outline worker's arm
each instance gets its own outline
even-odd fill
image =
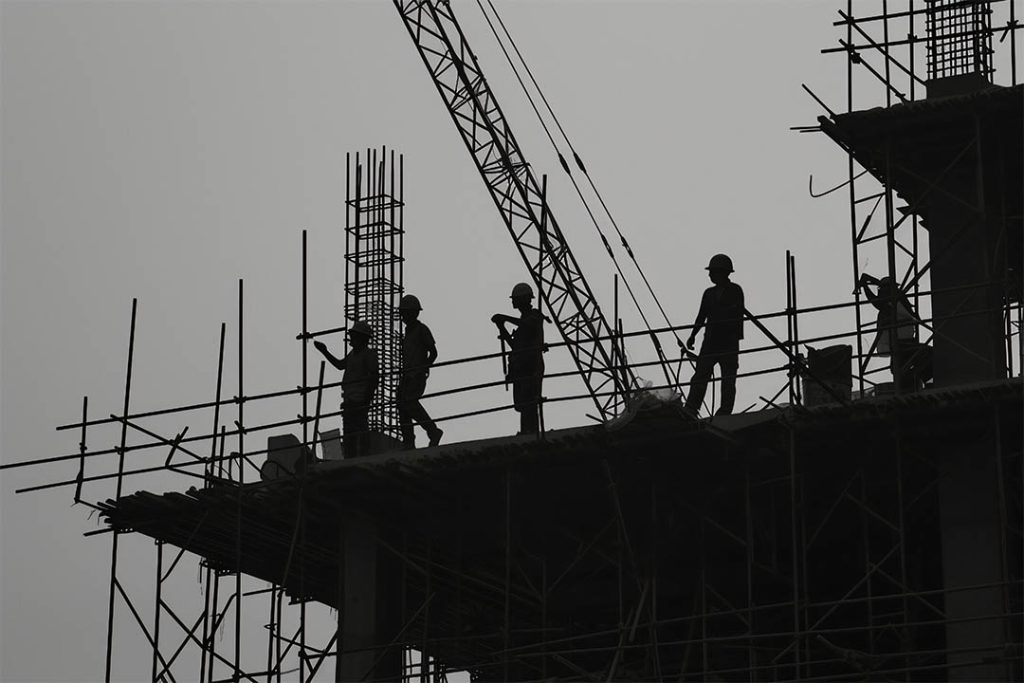
[[[435,343],[431,343],[427,349],[426,363],[425,364],[426,369],[429,369],[437,359],[438,355]]]
[[[345,371],[346,363],[345,359],[339,359],[329,352],[329,351],[324,343],[320,341],[314,341],[314,347],[337,369],[341,371]]]
[[[520,322],[518,318],[499,313],[492,316],[491,321],[498,327],[499,333],[499,337],[506,343],[511,345],[512,337],[504,326],[506,322],[518,326]]]
[[[686,343],[687,348],[693,349],[695,344],[695,337],[705,324],[708,316],[706,302],[706,297],[702,296],[701,304],[691,332]]]
[[[882,310],[884,304],[880,301],[880,297],[869,289],[869,285],[876,285],[880,282],[875,278],[867,274],[862,274],[862,275],[858,283],[868,301],[878,310]]]

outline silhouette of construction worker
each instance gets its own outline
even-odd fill
[[[500,338],[510,346],[507,374],[507,380],[513,383],[513,401],[515,410],[520,413],[521,434],[539,434],[540,419],[539,415],[544,364],[543,358],[544,342],[543,330],[544,316],[540,311],[532,306],[533,290],[527,283],[518,283],[512,289],[511,296],[512,306],[521,313],[518,319],[504,314],[495,314],[491,319],[498,327]],[[516,325],[515,331],[510,334],[505,326],[507,324]]]
[[[686,402],[686,408],[696,415],[701,407],[714,366],[718,364],[721,374],[721,404],[715,415],[730,415],[734,408],[738,365],[739,341],[743,338],[744,296],[742,288],[729,279],[734,267],[731,260],[726,254],[715,254],[706,269],[714,286],[705,290],[693,328],[686,344],[687,348],[694,349],[696,335],[702,328],[706,328]]]
[[[911,303],[902,290],[887,276],[879,279],[865,273],[861,275],[858,285],[868,300],[877,310],[877,332],[874,344],[875,352],[880,356],[889,356],[894,381],[900,390],[913,391],[932,378],[931,348],[916,341],[916,329],[918,320]],[[876,293],[869,290],[872,285],[876,286]]]
[[[368,415],[379,377],[377,352],[368,346],[373,332],[370,325],[362,321],[355,321],[348,331],[348,337],[351,349],[343,359],[339,359],[332,355],[323,342],[315,341],[314,346],[333,366],[344,373],[342,379],[342,396],[343,442],[347,457],[358,457],[368,454],[368,436],[369,432]]]
[[[435,341],[429,328],[418,320],[422,307],[417,297],[411,294],[401,297],[399,312],[405,327],[402,342],[402,373],[398,390],[398,412],[403,444],[408,449],[415,448],[414,420],[427,432],[430,446],[437,446],[443,434],[422,406],[419,399],[424,395],[429,369],[438,356]]]

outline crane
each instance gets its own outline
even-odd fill
[[[548,208],[544,189],[527,163],[507,121],[456,18],[449,0],[392,0],[395,5],[487,187],[524,262],[538,288],[539,299],[545,303],[603,420],[613,417],[621,397],[640,386],[632,370],[616,360],[622,355],[615,351],[612,330],[581,271],[558,224]]]

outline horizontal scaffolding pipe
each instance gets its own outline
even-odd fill
[[[63,424],[55,428],[59,431],[80,428],[84,425],[95,426],[116,422],[122,419],[136,420],[144,418],[212,408],[218,405],[238,405],[245,402],[274,398],[294,396],[300,393],[340,387],[341,381],[318,385],[301,386],[291,389],[223,399],[219,401],[207,401],[178,407],[130,414],[124,418],[118,417]],[[765,321],[791,314],[800,315],[858,307],[871,306],[869,301],[823,305],[750,316],[751,320]],[[675,326],[625,333],[598,339],[602,341],[624,338],[647,337],[653,335],[692,330],[694,325]],[[433,363],[431,367],[438,368],[501,358],[502,354],[498,352]],[[981,283],[919,293],[918,298],[938,293],[948,293],[986,287],[991,283]],[[802,344],[858,335],[856,330],[804,340]],[[548,350],[572,345],[564,341],[546,344]],[[774,345],[741,351],[741,355],[775,348]],[[967,312],[954,316],[944,316],[943,320],[973,315],[979,312]],[[0,470],[18,466],[18,462],[0,466]],[[308,336],[316,336],[321,332],[309,332]],[[935,319],[919,319],[920,322],[929,322]],[[660,361],[651,361],[648,365],[657,365]],[[628,365],[620,367],[637,367],[633,363]],[[348,328],[337,328],[333,331],[342,331]],[[578,374],[573,370],[565,375]],[[425,393],[424,398],[433,395]],[[296,339],[302,339],[301,333]],[[868,326],[866,330],[874,329]]]

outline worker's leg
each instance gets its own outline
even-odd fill
[[[711,376],[714,365],[714,361],[710,354],[704,353],[702,349],[702,353],[698,356],[694,373],[692,377],[687,395],[686,408],[695,414],[699,412],[701,408],[707,388],[707,384]]]
[[[400,381],[397,396],[397,405],[401,436],[403,443],[406,448],[414,448],[415,444],[415,437],[413,425],[413,417],[410,396],[414,395],[413,379],[404,375]]]
[[[721,371],[721,401],[720,406],[716,412],[716,415],[727,415],[732,413],[734,408],[736,391],[736,377],[738,369],[738,353],[731,352],[720,355],[718,359],[718,364]]]
[[[419,400],[425,392],[426,374],[407,378],[403,378],[399,394],[399,414],[403,440],[408,447],[414,444],[413,421],[420,425],[426,432],[430,440],[430,445],[437,445],[443,433],[436,425],[424,408]]]
[[[368,420],[369,406],[365,405],[350,404],[343,406],[343,442],[346,458],[359,457],[367,454],[368,431],[369,433]]]
[[[521,434],[539,434],[539,410],[540,388],[540,378],[532,375],[515,379],[513,383],[513,393],[514,407],[520,414]]]

